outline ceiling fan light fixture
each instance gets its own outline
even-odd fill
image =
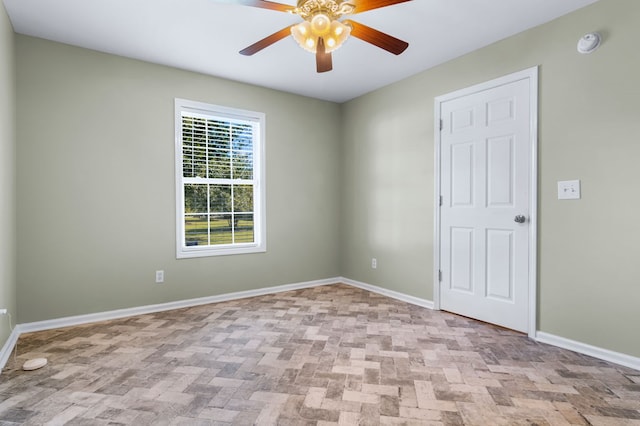
[[[388,34],[349,19],[344,19],[346,15],[368,11],[406,2],[413,0],[297,0],[297,6],[293,8],[289,5],[269,0],[226,0],[250,6],[295,14],[304,21],[296,25],[290,25],[262,39],[243,49],[239,53],[246,56],[250,56],[283,39],[290,35],[305,50],[315,54],[317,73],[329,72],[333,69],[331,53],[343,45],[351,35],[395,55],[399,55],[407,49],[409,44]]]
[[[301,23],[291,27],[291,32],[294,39],[303,49],[315,54],[317,50],[317,40],[322,37],[325,42],[326,53],[329,53],[339,48],[346,40],[349,36],[351,31],[351,27],[337,20],[330,20],[328,16],[323,14],[318,14],[313,16],[310,20],[306,20]]]

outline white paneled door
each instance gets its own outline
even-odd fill
[[[529,312],[531,188],[532,122],[530,79],[524,78],[446,100],[440,103],[441,130],[440,135],[440,193],[441,197],[440,218],[440,308],[449,311],[523,332],[529,332]]]

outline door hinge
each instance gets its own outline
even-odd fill
[[[443,129],[443,121],[441,118],[439,121],[439,128],[441,132]]]
[[[442,282],[442,272],[440,269],[438,272],[438,281],[441,282]]]
[[[441,196],[443,195],[439,196],[439,205],[442,206],[443,204],[443,196]]]

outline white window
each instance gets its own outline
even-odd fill
[[[177,257],[184,258],[261,252],[266,250],[265,234],[264,157],[264,114],[255,112],[234,109],[176,98],[175,103],[176,153]]]

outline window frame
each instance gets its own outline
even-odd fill
[[[176,214],[176,259],[255,253],[266,252],[266,236],[265,157],[264,153],[265,139],[265,113],[233,108],[179,98],[175,98],[175,154],[174,158],[175,168]],[[183,113],[205,116],[212,119],[229,120],[251,124],[253,128],[253,208],[254,242],[199,246],[187,246],[185,231],[185,208],[183,164],[183,125],[182,121]],[[238,184],[245,182],[238,180]]]

